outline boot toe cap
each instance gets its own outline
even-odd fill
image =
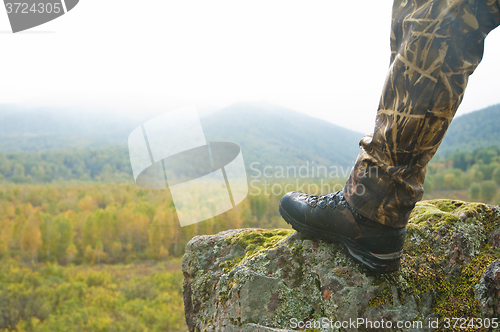
[[[294,192],[289,192],[283,196],[281,200],[279,205],[281,209],[286,210],[284,211],[292,217],[300,215],[300,208],[304,203],[297,200],[297,198],[301,193],[293,191]]]

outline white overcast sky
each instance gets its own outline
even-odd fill
[[[79,4],[65,16],[23,33],[11,34],[6,11],[0,8],[0,37],[2,48],[0,59],[0,103],[64,104],[98,108],[111,108],[125,112],[140,112],[146,110],[167,111],[194,103],[201,111],[217,109],[238,101],[265,101],[284,106],[360,132],[371,132],[380,94],[389,64],[389,37],[392,0],[326,1],[289,1],[262,0],[241,1],[103,0],[80,0]],[[499,80],[500,68],[500,27],[487,38],[484,60],[472,77],[464,100],[458,114],[462,114],[500,102]]]

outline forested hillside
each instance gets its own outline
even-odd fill
[[[20,183],[48,183],[54,181],[66,181],[70,180],[120,182],[128,181],[133,183],[133,180],[127,146],[118,146],[116,147],[94,148],[52,151],[0,153],[0,180],[3,179],[9,182]]]
[[[496,146],[488,148],[476,149],[470,152],[457,152],[446,155],[446,157],[436,157],[429,165],[424,188],[427,194],[427,198],[431,197],[435,198],[432,191],[441,191],[443,195],[447,195],[446,191],[451,192],[461,191],[461,197],[456,197],[464,200],[481,201],[487,203],[500,204],[500,196],[498,193],[498,186],[500,186],[500,148]]]
[[[181,228],[176,216],[174,205],[168,191],[164,190],[145,190],[129,184],[72,184],[66,185],[6,185],[0,192],[0,258],[14,258],[21,261],[69,263],[78,264],[123,263],[144,260],[164,260],[170,257],[179,257],[183,254],[184,246],[193,236],[201,234],[211,234],[228,229],[246,227],[287,227],[286,223],[281,220],[276,207],[280,197],[273,195],[249,195],[247,199],[235,208],[214,218],[189,226]]]
[[[437,153],[442,156],[454,152],[471,152],[476,149],[494,146],[500,147],[500,103],[477,111],[458,116],[454,118],[444,139]]]

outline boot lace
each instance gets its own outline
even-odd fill
[[[297,198],[307,204],[313,208],[318,207],[322,209],[329,208],[333,210],[338,208],[338,209],[342,210],[347,207],[356,219],[365,218],[353,209],[347,202],[341,190],[337,191],[337,192],[326,195],[316,196],[317,195],[301,194]]]
[[[323,209],[327,208],[334,209],[338,208],[341,209],[348,207],[347,202],[344,197],[341,191],[337,191],[337,192],[326,195],[316,196],[317,195],[302,194],[297,197],[305,203],[314,208],[318,207]]]

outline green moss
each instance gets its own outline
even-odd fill
[[[274,246],[276,244],[282,240],[287,236],[295,232],[294,230],[284,229],[275,229],[273,230],[251,230],[243,231],[227,238],[226,239],[227,244],[232,245],[236,243],[240,245],[246,252],[251,254],[257,251]]]
[[[484,244],[482,250],[483,253],[489,255],[495,259],[500,259],[500,248],[493,247],[488,244]]]
[[[302,265],[302,263],[301,259],[303,256],[304,249],[302,245],[303,244],[296,244],[291,247],[291,250],[292,256],[296,262],[300,265]]]
[[[224,273],[229,273],[230,271],[234,269],[234,267],[238,265],[242,260],[244,256],[239,256],[231,260],[227,260],[221,263],[219,266],[222,270]]]
[[[426,201],[417,203],[411,215],[409,224],[407,225],[415,229],[420,229],[435,226],[444,223],[450,224],[459,221],[459,216],[455,213],[457,212],[450,207],[455,206],[463,206],[464,202],[450,200],[448,201]]]
[[[500,256],[500,250],[489,245],[486,235],[499,226],[500,220],[498,213],[486,205],[479,203],[469,203],[453,200],[437,200],[418,203],[411,216],[407,229],[407,237],[405,245],[405,253],[400,271],[384,276],[398,287],[398,292],[402,291],[409,295],[413,295],[418,300],[423,294],[432,293],[434,300],[432,310],[441,319],[448,317],[478,317],[479,304],[474,295],[474,289],[488,265]],[[392,295],[389,288],[385,288],[382,292],[370,300],[369,305],[374,306],[382,305],[390,302]],[[454,268],[450,269],[453,264]]]
[[[228,297],[227,293],[219,293],[219,302],[222,306],[223,305],[227,302],[228,298]]]
[[[221,263],[220,266],[225,274],[231,271],[242,262],[257,255],[263,251],[276,245],[289,235],[294,233],[294,230],[284,229],[275,229],[273,230],[249,230],[240,232],[227,238],[226,239],[226,244],[230,246],[237,244],[246,251],[243,256],[239,256],[231,260],[227,260]]]
[[[390,304],[388,305],[394,306],[394,298],[392,293],[392,289],[389,287],[385,287],[379,294],[374,297],[369,301],[368,306],[373,307],[377,307],[383,305]]]
[[[234,285],[235,287],[236,283],[236,282],[234,278],[230,279],[227,286],[228,290],[231,290]]]
[[[478,303],[474,295],[475,285],[479,282],[484,271],[495,259],[488,255],[483,255],[474,258],[469,264],[462,266],[460,273],[454,284],[448,282],[440,289],[441,293],[436,302],[436,314],[440,317],[478,317]]]
[[[237,326],[241,326],[243,325],[241,321],[241,317],[238,317],[235,319],[231,317],[229,318],[232,325]]]
[[[239,292],[238,283],[236,279],[231,273],[235,268],[246,260],[251,258],[257,255],[264,250],[271,248],[280,242],[286,237],[294,232],[293,230],[279,229],[274,230],[249,230],[243,231],[228,237],[224,240],[228,246],[238,245],[245,251],[244,255],[223,261],[223,262],[218,265],[227,276],[219,281],[218,285],[214,285],[214,291],[218,286],[218,304],[224,306],[231,296],[231,292],[234,291]]]
[[[454,211],[458,208],[466,204],[465,202],[456,200],[435,200],[433,201],[432,201],[435,206],[442,211],[446,212],[450,212]]]

